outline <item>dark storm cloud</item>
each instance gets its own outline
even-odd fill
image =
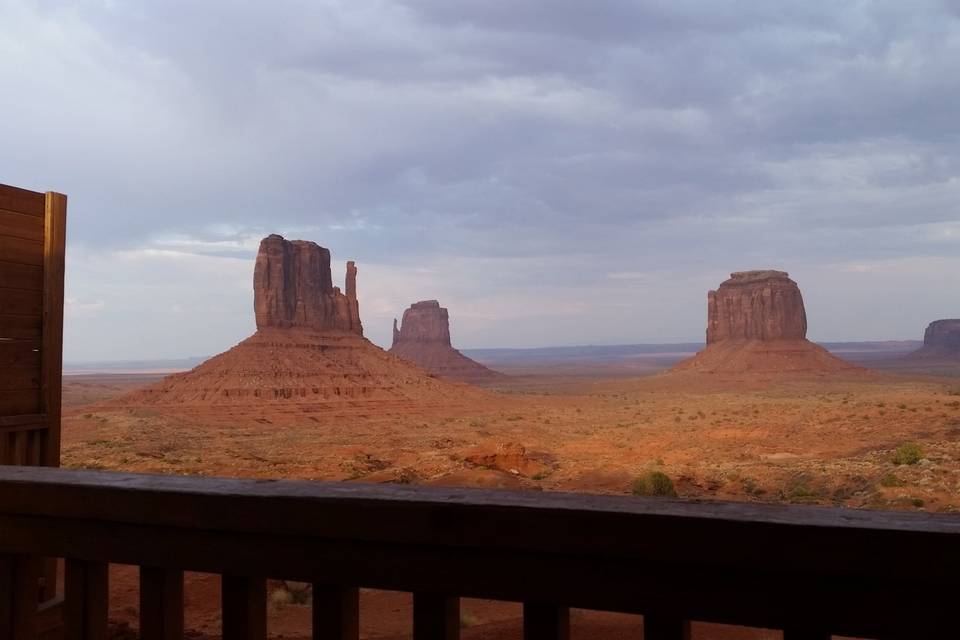
[[[71,193],[71,246],[100,251],[160,250],[234,258],[251,255],[259,235],[276,230],[312,237],[360,261],[436,272],[429,286],[503,296],[500,306],[512,295],[569,283],[574,298],[611,280],[620,286],[666,269],[710,277],[750,265],[785,264],[799,267],[955,256],[959,244],[960,135],[954,121],[960,108],[960,11],[956,2],[726,2],[594,0],[412,0],[290,1],[18,2],[7,0],[0,5],[0,82],[21,88],[2,101],[0,180],[41,188],[55,187]],[[685,325],[696,336],[703,318],[693,317]],[[557,340],[599,340],[604,336],[570,335]],[[442,275],[450,260],[467,262]],[[639,295],[631,288],[610,295]]]

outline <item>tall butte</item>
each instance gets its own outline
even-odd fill
[[[938,362],[949,364],[960,363],[960,319],[944,319],[932,322],[925,331],[923,347],[907,356],[909,360]]]
[[[393,328],[393,342],[390,353],[416,364],[432,374],[442,378],[473,383],[493,382],[505,378],[504,374],[494,371],[467,357],[452,347],[449,324],[449,314],[447,308],[442,308],[437,300],[415,302],[405,311],[399,329],[395,318]]]
[[[357,294],[357,267],[348,261],[344,292],[332,282],[330,251],[312,242],[286,240],[277,234],[262,239],[253,272],[254,304],[257,332],[231,349],[208,360],[189,372],[174,374],[149,387],[118,399],[119,403],[128,405],[163,404],[186,406],[271,405],[285,408],[270,415],[295,419],[330,406],[363,405],[370,402],[423,405],[443,402],[471,392],[462,386],[435,379],[422,370],[382,350],[364,338]]]
[[[713,374],[756,374],[764,376],[788,373],[823,375],[841,372],[857,372],[861,369],[835,356],[807,339],[807,319],[802,295],[798,286],[785,272],[770,270],[736,272],[716,290],[708,292],[707,347],[695,356],[677,365],[672,371],[689,371]]]

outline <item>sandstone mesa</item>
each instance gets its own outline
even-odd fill
[[[231,349],[208,360],[189,372],[171,375],[157,383],[118,399],[118,403],[134,406],[155,404],[245,406],[275,403],[299,406],[298,412],[321,411],[330,404],[360,406],[368,402],[423,405],[443,404],[473,390],[431,377],[427,372],[382,350],[363,336],[357,291],[357,267],[352,261],[347,263],[344,292],[333,284],[330,251],[310,241],[289,241],[278,235],[270,235],[262,240],[255,263],[253,283],[257,332]],[[297,419],[297,411],[282,418]]]
[[[467,357],[452,347],[449,324],[449,313],[435,299],[413,303],[404,313],[399,328],[395,318],[393,328],[393,342],[390,353],[413,363],[441,378],[474,383],[489,382],[504,378],[503,374],[492,370]]]
[[[864,372],[859,368],[837,357],[807,339],[807,317],[801,292],[797,284],[784,271],[761,270],[734,273],[714,291],[708,292],[707,346],[703,351],[673,368],[671,372],[693,372],[727,375],[754,375],[767,376],[788,373],[822,375],[841,372]]]

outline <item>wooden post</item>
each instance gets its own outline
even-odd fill
[[[570,636],[569,608],[550,604],[536,603],[523,603],[523,634],[524,640],[568,640]]]
[[[0,638],[9,638],[13,640],[29,640],[36,638],[38,627],[37,623],[40,565],[39,558],[24,556],[0,557]]]
[[[312,591],[312,598],[313,628],[312,637],[316,640],[359,640],[359,589],[350,587],[340,587],[314,583]]]
[[[66,562],[64,583],[65,589],[63,611],[65,635],[65,640],[99,640],[106,638],[108,613],[108,565],[104,563],[94,563],[68,559]]]
[[[458,597],[453,597],[428,593],[414,593],[413,627],[413,640],[458,640],[460,633],[460,601]]]
[[[67,196],[49,191],[46,195],[44,224],[43,312],[41,358],[41,412],[46,414],[47,424],[46,449],[43,453],[43,465],[56,467],[60,466],[62,372],[65,254]]]
[[[651,614],[647,614],[643,616],[644,630],[644,640],[690,640],[692,636],[690,622],[676,616]]]
[[[239,577],[222,575],[222,640],[264,640],[266,636],[266,581],[261,578]]]
[[[184,633],[184,594],[183,571],[144,567],[140,567],[140,640],[182,640]]]

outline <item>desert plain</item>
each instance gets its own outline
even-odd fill
[[[510,375],[485,388],[466,387],[455,399],[433,405],[421,402],[345,402],[325,407],[295,407],[267,403],[255,410],[221,406],[129,406],[116,400],[163,377],[159,373],[66,376],[63,463],[67,467],[182,474],[291,478],[359,482],[388,482],[530,490],[630,494],[635,478],[649,471],[662,471],[672,479],[679,497],[831,505],[853,508],[912,509],[946,512],[960,511],[960,378],[901,371],[880,360],[880,348],[857,354],[863,363],[886,367],[865,374],[838,378],[800,375],[785,378],[703,381],[661,372],[688,354],[667,352],[616,359],[581,357],[546,361],[513,357],[484,363]],[[409,595],[366,591],[363,596],[363,637],[400,638],[409,634]],[[465,601],[464,638],[520,638],[520,609],[513,604]],[[198,637],[216,637],[219,621],[216,576],[191,575],[188,579],[188,625]],[[270,622],[273,637],[307,638],[309,608],[295,604],[289,590],[276,584]],[[580,611],[573,618],[574,637],[638,637],[638,618]],[[136,573],[133,568],[114,567],[115,622],[136,624]],[[700,625],[695,638],[778,638],[778,632]],[[912,442],[923,452],[914,464],[895,464],[897,450]]]

